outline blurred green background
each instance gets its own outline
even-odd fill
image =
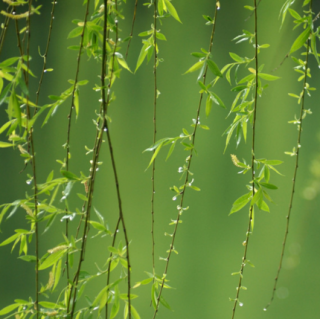
[[[282,78],[273,82],[258,101],[256,133],[256,157],[285,161],[279,168],[284,176],[271,175],[271,182],[280,188],[271,194],[275,204],[270,205],[271,213],[256,211],[255,228],[249,244],[248,258],[255,266],[245,268],[243,283],[248,289],[239,294],[243,307],[237,309],[236,318],[296,319],[317,317],[318,309],[320,273],[319,243],[320,139],[318,102],[320,97],[318,90],[306,99],[306,107],[314,112],[304,120],[298,175],[287,248],[274,302],[267,312],[262,311],[270,298],[281,251],[290,196],[295,158],[283,154],[296,146],[297,134],[296,126],[287,123],[300,113],[296,100],[288,96],[288,92],[299,94],[303,84],[297,81],[298,74],[293,71],[294,65],[290,58],[274,74]],[[229,275],[240,269],[248,217],[246,209],[228,217],[233,202],[245,192],[250,175],[237,175],[238,169],[231,163],[230,154],[234,154],[250,163],[251,136],[236,149],[234,138],[224,155],[225,138],[222,134],[232,121],[232,117],[227,118],[228,111],[214,105],[209,118],[205,117],[203,104],[200,122],[210,127],[210,131],[198,130],[196,141],[198,157],[194,157],[191,169],[196,184],[202,192],[187,191],[185,204],[191,207],[182,217],[183,223],[179,226],[175,246],[179,253],[170,260],[168,276],[172,290],[165,290],[164,297],[175,311],[160,308],[158,318],[230,318],[233,305],[228,298],[235,298],[238,276]],[[152,272],[151,245],[151,169],[145,171],[152,153],[141,153],[152,144],[153,90],[152,62],[143,64],[135,75],[123,70],[114,87],[117,98],[110,108],[111,123],[110,127],[119,177],[124,211],[130,244],[133,283],[147,278],[145,271]],[[190,129],[198,105],[199,87],[196,82],[197,74],[181,75],[197,60],[189,54],[209,46],[211,27],[205,26],[204,14],[213,16],[215,1],[201,0],[193,1],[173,0],[183,24],[179,23],[172,18],[163,20],[163,25],[158,27],[168,40],[159,42],[159,57],[165,59],[158,67],[158,88],[161,94],[158,100],[158,138],[178,136],[183,128]],[[55,70],[45,74],[39,105],[49,103],[48,94],[58,95],[69,87],[68,79],[74,79],[76,66],[76,51],[65,50],[68,46],[78,44],[78,39],[67,39],[68,33],[74,28],[73,19],[84,19],[84,8],[82,1],[70,0],[57,2],[47,67]],[[158,257],[165,257],[171,238],[163,235],[172,232],[169,222],[176,217],[177,209],[169,187],[181,184],[178,167],[182,166],[187,155],[182,147],[177,147],[170,159],[165,162],[166,150],[161,152],[156,161],[155,235],[157,272],[161,275],[165,265]],[[80,114],[77,121],[72,121],[70,170],[79,175],[80,171],[88,175],[90,155],[86,156],[84,146],[93,147],[95,131],[92,121],[99,106],[99,94],[91,90],[95,83],[99,83],[100,64],[83,54],[79,79],[91,82],[80,90]],[[245,29],[253,32],[253,19],[246,20],[250,12],[242,7],[254,4],[243,0],[222,2],[218,17],[212,57],[220,68],[232,61],[228,52],[234,52],[241,56],[253,57],[253,46],[246,43],[235,44],[231,40]],[[292,31],[292,17],[288,16],[283,27],[280,31],[279,11],[284,1],[262,1],[259,7],[259,44],[269,43],[271,48],[261,51],[258,64],[265,64],[264,72],[269,73],[280,64],[301,30]],[[60,166],[55,160],[63,160],[65,152],[62,146],[67,140],[67,116],[71,103],[69,99],[41,130],[39,125],[35,130],[35,140],[38,181],[43,183],[52,169],[58,177]],[[25,299],[34,294],[34,266],[17,259],[17,248],[11,253],[11,245],[0,248],[0,310],[17,298]],[[24,163],[17,150],[0,149],[0,203],[8,203],[32,193],[32,187],[26,184],[26,173],[31,173],[30,168],[19,175]],[[106,142],[99,158],[104,162],[99,171],[95,190],[94,207],[104,215],[112,230],[118,215],[115,187]],[[40,16],[33,16],[31,25],[32,57],[31,68],[38,77],[31,83],[31,93],[36,91],[43,62],[37,53],[45,50],[51,7],[50,3],[37,1],[43,5]],[[127,62],[133,70],[141,47],[141,39],[137,34],[150,28],[152,21],[152,9],[139,3],[134,34]],[[107,247],[111,239],[94,238],[89,243],[83,268],[92,273],[97,272],[96,263],[102,268],[108,255]],[[134,304],[142,318],[150,318],[153,312],[150,302],[151,286],[143,286],[132,292],[139,295]],[[19,209],[11,219],[2,221],[0,237],[1,242],[13,234],[15,228],[27,228],[23,210]],[[40,250],[41,255],[62,241],[63,224],[56,220],[55,227],[41,237]],[[13,25],[11,23],[0,60],[19,55]],[[235,96],[228,82],[224,79],[219,81],[215,91],[229,108]],[[123,8],[126,19],[119,22],[123,38],[129,34],[134,1],[129,0]],[[312,56],[310,86],[319,87],[319,71]],[[74,209],[83,205],[75,194],[83,191],[82,185],[74,188],[70,206]],[[85,291],[93,300],[103,283],[100,279]],[[0,125],[8,120],[3,104],[0,109]],[[48,273],[44,271],[40,277],[42,284],[46,285]],[[314,1],[314,12],[320,12],[320,3]],[[302,1],[297,1],[295,7],[300,13]],[[240,69],[239,77],[248,73],[245,69]],[[1,2],[1,10],[6,6]]]

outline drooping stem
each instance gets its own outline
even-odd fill
[[[29,136],[28,136],[31,148],[32,166],[33,177],[34,185],[34,216],[35,246],[35,255],[36,259],[35,272],[35,301],[34,306],[36,313],[36,318],[39,318],[38,306],[39,300],[39,240],[38,217],[38,194],[36,170],[35,153],[35,148],[33,134],[33,128],[31,127],[29,132]],[[27,32],[28,30],[26,51],[27,59],[27,71],[30,67],[30,46],[31,30],[30,26],[31,26],[30,20],[31,14],[30,16],[32,5],[32,0],[29,0],[28,5]],[[29,95],[27,95],[26,100],[26,108],[27,122],[26,126],[28,130],[28,123],[31,118],[30,116]],[[25,71],[26,86],[29,87],[29,73]]]
[[[276,276],[274,280],[274,284],[271,298],[269,302],[263,310],[267,310],[272,303],[274,299],[280,272],[281,272],[283,259],[284,257],[285,249],[289,231],[289,225],[291,214],[294,195],[295,191],[297,174],[299,161],[300,148],[301,144],[302,124],[304,112],[305,97],[305,93],[307,82],[308,67],[308,63],[310,44],[309,38],[307,42],[306,53],[306,59],[304,69],[304,76],[303,89],[301,99],[301,105],[299,122],[298,131],[298,135],[296,149],[296,158],[293,176],[292,183],[292,187],[290,199],[289,204],[288,212],[286,216],[286,225],[283,243],[282,242],[282,247],[279,264]],[[312,12],[312,0],[310,2],[310,12]]]
[[[0,37],[0,54],[1,54],[4,42],[4,41],[7,31],[10,19],[8,16],[6,16],[4,24]],[[10,6],[8,5],[7,9],[7,13],[9,13],[10,10]],[[10,14],[12,14],[12,13],[14,9],[14,8],[12,5]]]
[[[155,144],[156,140],[157,127],[156,126],[156,119],[157,97],[157,58],[158,60],[157,51],[156,29],[157,27],[157,0],[154,0],[154,32],[153,36],[154,46],[154,64],[153,68],[154,78],[154,96],[153,119],[153,144]],[[155,278],[155,253],[154,248],[155,250],[154,229],[154,211],[155,189],[155,163],[156,159],[154,159],[152,167],[152,178],[151,176],[152,184],[151,209],[152,221],[151,229],[152,239],[152,263],[153,275]],[[155,153],[155,150],[152,151]]]
[[[130,38],[128,42],[125,58],[127,59],[128,54],[133,34],[133,32],[136,16],[138,1],[139,0],[135,0],[135,4],[133,16],[132,25],[131,29]]]
[[[43,66],[39,82],[38,89],[36,93],[36,103],[34,104],[38,105],[39,98],[41,86],[42,86],[43,78],[44,74],[46,71],[47,57],[49,49],[50,42],[52,30],[53,23],[54,17],[54,13],[56,2],[57,1],[53,1],[52,4],[51,17],[50,21],[48,37],[45,52],[43,56],[42,56],[44,60]],[[36,114],[37,109],[36,107],[35,112]]]
[[[181,215],[179,210],[175,224],[174,230],[172,235],[172,239],[166,260],[166,263],[158,296],[156,304],[156,308],[154,312],[153,319],[155,319],[159,308],[160,300],[166,279],[168,271],[169,263],[172,251],[174,250],[174,245],[178,227]],[[188,157],[187,158],[188,166],[187,164],[186,177],[184,183],[184,187],[181,192],[180,208],[183,208],[184,201],[185,197],[186,189],[189,182],[189,173],[193,156],[193,148],[192,148]],[[200,93],[199,101],[196,113],[196,119],[192,136],[192,144],[194,148],[195,142],[196,134],[199,123],[198,119],[200,114],[202,100],[203,98],[203,93]],[[218,5],[219,0],[216,0],[215,9],[214,22],[211,35],[209,47],[209,53],[211,53],[213,44],[213,40],[215,32],[217,19]],[[205,84],[207,75],[208,66],[206,66],[203,76],[203,84]]]
[[[75,94],[77,87],[78,80],[78,76],[80,71],[80,64],[83,46],[85,29],[86,29],[87,22],[89,11],[90,0],[87,1],[87,2],[84,20],[83,29],[81,35],[80,46],[78,54],[77,61],[76,71],[73,89],[71,96],[71,104],[68,117],[67,139],[66,146],[67,151],[66,158],[66,169],[68,172],[69,168],[70,146],[71,121],[72,119],[72,112],[75,106],[74,105]],[[69,268],[69,255],[67,252],[66,261],[66,265],[67,279],[68,281],[70,277]],[[68,239],[69,227],[69,220],[70,219],[66,218],[65,225],[65,234]],[[66,207],[66,214],[68,214],[67,209]],[[82,217],[81,220],[82,222]]]
[[[104,16],[105,20],[103,36],[102,71],[101,77],[102,97],[102,103],[103,111],[102,109],[103,119],[103,131],[106,132],[108,143],[109,150],[114,176],[118,202],[119,216],[116,229],[115,231],[112,245],[115,245],[116,236],[118,229],[119,224],[121,220],[121,222],[124,234],[126,246],[126,250],[127,254],[126,256],[128,268],[128,281],[127,286],[128,308],[128,315],[129,319],[131,319],[131,272],[131,268],[129,250],[129,241],[123,213],[119,182],[115,159],[113,149],[111,137],[108,125],[107,117],[108,107],[110,103],[111,93],[111,87],[113,82],[115,59],[118,42],[118,21],[115,22],[116,28],[116,32],[115,37],[113,55],[112,53],[111,69],[109,79],[109,83],[107,87],[107,95],[105,86],[106,68],[107,58],[106,43],[108,34],[107,23],[107,0],[103,0],[105,1],[105,9]],[[109,285],[110,275],[111,257],[108,264],[108,268],[107,285]],[[106,304],[106,318],[108,318],[108,301]],[[115,1],[116,9],[117,7],[117,1]]]
[[[251,165],[252,177],[251,175],[252,181],[252,199],[255,194],[255,187],[254,183],[255,177],[255,166],[254,168],[255,160],[255,147],[256,125],[257,98],[258,94],[258,65],[259,67],[258,60],[258,39],[257,16],[257,0],[254,0],[254,13],[255,35],[255,79],[255,90],[254,94],[255,96],[253,114],[252,140],[252,150]],[[240,291],[242,287],[242,283],[244,268],[246,264],[249,239],[252,228],[251,229],[254,211],[254,207],[252,203],[249,210],[249,219],[248,226],[246,234],[246,239],[244,243],[244,252],[243,256],[240,270],[239,281],[232,311],[232,319],[234,319],[235,315],[236,308],[238,303],[240,303],[239,300]]]

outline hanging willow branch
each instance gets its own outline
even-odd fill
[[[165,283],[169,265],[171,254],[174,249],[174,245],[178,227],[181,215],[179,210],[175,223],[175,227],[172,235],[172,239],[166,260],[165,269],[163,273],[162,280],[156,304],[156,308],[154,312],[153,319],[156,317],[159,308],[160,300]],[[179,207],[183,208],[184,201],[185,197],[186,188],[189,183],[189,175],[193,154],[194,147],[190,151],[188,158],[188,163],[186,171],[186,176],[181,194],[181,198]],[[192,145],[194,146],[195,142],[196,134],[199,123],[198,119],[200,114],[201,105],[204,93],[202,92],[200,95],[199,101],[196,114],[196,119],[192,136]],[[218,0],[216,0],[215,7],[214,21],[210,41],[209,48],[208,52],[211,53],[213,44],[213,40],[215,32],[216,27],[217,15],[218,9],[220,8],[220,4]],[[206,82],[208,67],[207,65],[203,74],[202,79],[203,84],[207,83]]]

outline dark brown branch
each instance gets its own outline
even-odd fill
[[[192,136],[192,143],[193,147],[190,151],[188,158],[188,164],[186,172],[186,177],[184,183],[184,187],[181,193],[180,207],[183,208],[183,204],[184,202],[186,189],[189,182],[189,173],[193,156],[193,151],[195,143],[195,139],[198,125],[198,121],[200,113],[201,105],[203,97],[203,93],[201,93],[200,96],[196,114],[196,120],[193,131]],[[181,216],[179,211],[176,219],[175,226],[172,236],[172,239],[166,261],[165,269],[163,273],[163,276],[156,305],[156,308],[154,312],[153,319],[156,317],[160,304],[160,300],[168,271],[169,263],[172,251],[174,250],[175,237],[176,237],[179,222]],[[216,0],[215,5],[215,11],[214,22],[211,35],[209,47],[209,53],[211,53],[212,49],[217,19],[217,14],[218,10],[217,8],[218,4],[218,0]],[[203,75],[203,82],[205,85],[207,74],[208,66],[206,66],[205,71]]]
[[[154,96],[153,119],[153,124],[154,128],[153,135],[153,144],[155,144],[156,140],[156,132],[157,134],[156,125],[156,119],[157,97],[157,62],[158,58],[157,53],[156,47],[157,48],[156,32],[157,24],[156,25],[157,17],[157,0],[154,0],[154,32],[153,36],[154,44],[154,65],[153,69],[154,77]],[[155,256],[154,247],[155,249],[154,230],[154,210],[155,188],[155,163],[156,159],[154,159],[152,167],[152,178],[151,176],[152,184],[151,209],[152,221],[151,231],[152,237],[152,263],[153,275],[155,278],[155,259],[154,254]],[[153,150],[153,153],[155,153],[155,150]]]
[[[288,212],[286,218],[286,226],[283,243],[282,244],[282,248],[281,252],[279,265],[276,276],[274,280],[274,284],[270,301],[264,309],[266,311],[271,304],[274,299],[280,272],[282,268],[282,264],[289,230],[289,225],[291,214],[293,201],[295,190],[297,173],[298,169],[299,160],[300,146],[302,130],[302,124],[304,112],[305,97],[305,93],[307,81],[308,63],[310,44],[309,38],[307,42],[306,55],[305,70],[304,74],[303,93],[301,99],[301,106],[299,122],[299,128],[296,149],[296,158],[294,171],[292,183],[292,187],[289,205]],[[310,2],[310,11],[312,11],[312,0]]]
[[[255,21],[255,67],[256,71],[255,84],[255,93],[253,121],[252,136],[252,158],[251,162],[252,180],[252,199],[255,194],[255,187],[254,183],[255,175],[255,170],[254,166],[255,162],[255,152],[256,120],[257,103],[258,89],[258,65],[259,67],[258,60],[258,39],[257,16],[257,5],[256,0],[254,0],[254,5],[255,9],[254,13]],[[235,313],[238,302],[239,304],[239,299],[240,291],[242,286],[242,282],[244,269],[247,259],[247,253],[252,222],[253,215],[254,205],[251,205],[249,211],[249,221],[247,230],[246,235],[246,239],[244,243],[244,252],[242,260],[240,271],[239,281],[237,289],[236,297],[234,301],[234,304],[232,312],[232,319],[235,317]]]
[[[134,11],[133,16],[131,31],[130,35],[130,39],[129,39],[127,48],[125,58],[127,59],[128,54],[133,34],[133,32],[136,16],[138,1],[139,0],[136,0],[135,3]]]

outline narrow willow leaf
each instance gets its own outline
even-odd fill
[[[239,81],[238,82],[237,84],[240,84],[248,82],[253,80],[256,76],[255,74],[249,74],[249,75],[243,78]]]
[[[40,305],[46,308],[51,309],[55,309],[60,308],[62,307],[57,304],[50,302],[46,301],[42,301],[38,303],[40,304]]]
[[[120,307],[120,296],[118,285],[116,285],[114,291],[115,292],[114,297],[114,302],[111,310],[110,319],[113,319],[118,314]]]
[[[209,93],[211,97],[216,104],[224,108],[226,108],[225,104],[223,102],[217,94],[213,92],[209,91]]]
[[[319,57],[317,51],[317,46],[316,42],[317,36],[315,33],[312,33],[311,42],[311,46],[312,52],[315,57],[317,61],[318,65],[320,65]]]
[[[28,255],[24,255],[26,256],[22,256],[18,257],[19,259],[29,262],[35,262],[36,260],[36,256]]]
[[[73,38],[77,37],[81,35],[83,30],[83,26],[79,26],[81,27],[76,27],[76,28],[70,31],[67,38]]]
[[[143,62],[146,57],[148,52],[147,49],[149,47],[149,43],[145,42],[144,45],[143,45],[138,58],[136,67],[135,72],[136,72]]]
[[[96,229],[100,231],[108,232],[109,231],[105,228],[106,227],[98,222],[94,221],[93,221],[89,221],[90,224]]]
[[[205,112],[207,117],[208,117],[211,111],[213,102],[210,96],[211,95],[208,95],[206,101],[206,105]]]
[[[117,56],[117,60],[120,65],[124,68],[128,70],[128,71],[132,73],[132,72],[127,64],[127,62],[122,58],[118,58]]]
[[[15,304],[10,305],[0,310],[0,315],[4,315],[7,314],[20,306],[20,304],[19,303],[15,303]]]
[[[250,192],[246,194],[237,199],[233,204],[233,206],[229,214],[230,215],[238,211],[243,208],[243,207],[247,205],[247,204],[250,200],[252,196],[252,192]]]
[[[270,212],[269,206],[268,206],[264,200],[263,202],[262,200],[261,205],[259,205],[259,208],[264,211]]]
[[[199,69],[204,65],[205,61],[206,60],[203,60],[199,61],[189,68],[184,74],[190,73],[195,71]]]
[[[262,200],[263,196],[261,187],[254,195],[251,201],[251,202],[250,206],[254,206],[253,205],[261,200]]]
[[[17,234],[15,234],[3,241],[0,245],[0,246],[4,246],[16,240],[20,235],[19,233]]]
[[[21,111],[19,103],[16,95],[14,90],[12,90],[9,101],[8,108],[8,113],[10,121],[13,115],[14,116],[17,118],[18,124],[21,130]]]
[[[79,179],[76,175],[71,172],[63,170],[60,171],[63,176],[70,180],[79,180]]]
[[[223,77],[223,75],[220,70],[216,64],[216,63],[211,60],[206,60],[206,62],[209,67],[209,68],[213,74],[219,77]]]
[[[62,262],[61,258],[58,262],[56,269],[54,280],[54,287],[53,285],[52,291],[54,291],[59,282],[61,274],[61,268]]]
[[[277,160],[266,160],[264,163],[268,165],[274,165],[272,166],[276,165],[279,165],[283,163],[283,161]]]
[[[175,146],[176,143],[174,142],[173,141],[168,152],[166,159],[167,160],[171,155],[174,150]]]
[[[78,118],[79,112],[79,92],[78,88],[75,89],[74,98],[74,105],[76,114],[76,118]]]
[[[0,148],[5,148],[14,146],[13,145],[13,144],[5,142],[0,141]]]
[[[162,296],[161,294],[160,298],[160,302],[163,306],[172,311],[171,307],[170,306],[167,302]]]
[[[176,10],[172,4],[169,0],[165,0],[165,3],[169,12],[173,18],[175,18],[178,22],[182,23],[178,15]]]
[[[258,73],[258,76],[268,81],[274,81],[280,79],[280,77],[271,75],[269,74],[262,73]]]
[[[61,259],[63,255],[67,252],[67,249],[62,249],[64,250],[59,250],[51,254],[44,260],[42,264],[41,265],[40,263],[39,270],[42,270],[47,268],[51,266],[55,263],[60,259]]]
[[[298,37],[293,44],[290,50],[290,54],[296,51],[302,47],[307,40],[310,34],[310,27],[307,27]]]
[[[279,188],[275,185],[267,183],[261,182],[260,185],[266,188],[275,190]]]

